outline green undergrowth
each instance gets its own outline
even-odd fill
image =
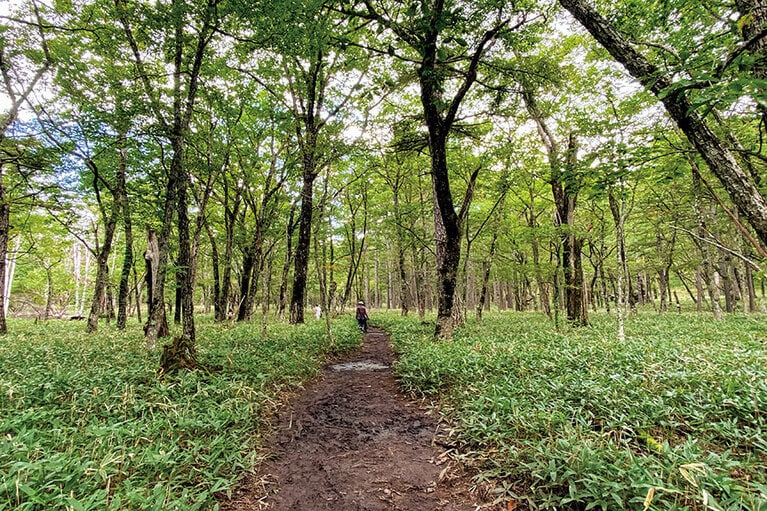
[[[58,321],[34,324],[30,321],[11,321],[8,335],[0,339],[0,510],[181,510],[216,509],[216,493],[229,491],[243,472],[253,467],[259,456],[257,448],[267,415],[285,390],[291,389],[317,374],[326,354],[357,346],[362,338],[351,321],[334,324],[335,346],[329,346],[322,321],[300,326],[272,325],[266,340],[261,339],[260,324],[224,327],[202,321],[198,331],[198,357],[203,362],[221,370],[184,372],[159,378],[157,372],[159,353],[147,353],[138,325],[127,333],[105,328],[93,337],[83,334],[83,323]]]
[[[503,497],[532,509],[767,510],[767,319],[763,316],[732,316],[719,323],[706,315],[645,314],[627,321],[625,343],[617,342],[614,316],[594,316],[592,327],[557,329],[542,315],[522,313],[489,313],[481,325],[473,322],[457,330],[452,342],[432,342],[433,323],[422,324],[416,319],[381,314],[376,322],[390,331],[401,357],[396,370],[406,390],[435,399],[455,428],[452,439],[484,467],[480,478],[494,481]]]

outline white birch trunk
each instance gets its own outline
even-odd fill
[[[88,277],[90,269],[91,261],[91,254],[89,250],[83,250],[84,257],[85,261],[84,266],[84,271],[82,275],[82,282],[80,300],[79,308],[76,312],[79,317],[84,315],[86,291],[88,286]]]
[[[16,262],[16,255],[20,249],[21,237],[17,237],[14,249],[11,253],[6,254],[6,269],[4,277],[5,288],[4,286],[5,293],[2,298],[3,302],[2,307],[3,305],[4,316],[7,317],[8,313],[11,294],[11,290],[14,277]]]

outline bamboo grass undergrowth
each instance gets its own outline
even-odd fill
[[[541,314],[511,312],[486,314],[483,323],[471,322],[456,331],[452,342],[432,341],[433,324],[420,324],[417,319],[382,314],[376,322],[390,331],[400,357],[396,370],[403,386],[413,393],[433,399],[453,428],[449,434],[483,469],[478,479],[494,483],[500,499],[511,499],[532,509],[767,510],[767,330],[764,316],[733,315],[720,322],[703,315],[643,313],[626,321],[626,342],[617,343],[614,316],[594,315],[592,327],[557,329]]]
[[[243,472],[253,468],[261,455],[257,448],[269,414],[284,391],[299,386],[318,372],[326,355],[359,345],[361,335],[349,318],[334,322],[335,346],[328,344],[323,321],[297,326],[271,324],[268,337],[262,341],[260,320],[239,327],[215,325],[202,319],[198,333],[197,352],[200,360],[222,369],[213,372],[189,371],[158,378],[159,352],[147,353],[139,324],[125,332],[103,327],[97,335],[85,336],[82,323],[55,321],[39,323],[17,320],[9,323],[10,334],[0,340],[0,510],[197,510],[217,508],[216,494],[231,490]]]

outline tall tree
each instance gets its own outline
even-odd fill
[[[175,366],[195,367],[195,353],[194,293],[191,267],[192,259],[190,237],[188,203],[189,173],[185,165],[185,145],[193,114],[206,55],[221,19],[225,14],[217,0],[207,0],[197,3],[188,3],[183,0],[172,0],[169,5],[158,4],[155,11],[143,4],[131,4],[125,0],[115,2],[115,15],[124,30],[125,38],[131,50],[137,75],[143,86],[149,109],[170,144],[172,153],[163,208],[162,226],[158,241],[157,280],[145,330],[149,346],[155,342],[165,319],[164,293],[170,237],[175,214],[178,237],[178,272],[182,298],[183,333],[166,352],[162,362],[165,370]],[[152,75],[147,67],[147,50],[162,50],[158,43],[168,49],[172,66],[170,94],[171,111],[166,111],[161,84],[152,82]],[[149,31],[143,32],[152,23],[168,23],[170,28],[161,41],[155,41]],[[137,27],[133,23],[143,18],[145,25]]]
[[[747,220],[763,244],[767,244],[767,201],[748,174],[740,165],[732,152],[698,112],[690,99],[689,91],[696,86],[687,82],[674,82],[671,76],[637,50],[628,38],[621,34],[605,17],[600,14],[585,0],[558,0],[562,4],[627,71],[659,99],[670,116],[676,123],[723,185],[742,216]],[[726,59],[725,64],[730,64],[732,60]],[[739,54],[743,50],[733,50]]]
[[[556,209],[555,225],[560,228],[561,246],[560,264],[563,270],[565,304],[568,322],[583,325],[588,323],[586,306],[584,300],[584,286],[582,264],[582,255],[583,239],[576,233],[575,212],[582,180],[579,175],[577,158],[578,148],[575,133],[570,132],[564,150],[548,124],[544,115],[538,106],[534,93],[529,86],[523,86],[523,97],[527,110],[537,126],[537,131],[546,150],[550,167],[550,181]]]
[[[343,141],[339,136],[342,121],[354,101],[365,97],[363,81],[369,61],[347,42],[355,37],[346,20],[329,10],[323,0],[315,0],[298,4],[288,1],[270,10],[265,25],[271,25],[271,30],[264,28],[267,42],[250,40],[248,56],[257,52],[258,69],[242,69],[246,74],[260,83],[293,117],[296,142],[300,153],[301,169],[300,207],[297,223],[298,235],[293,256],[294,269],[290,310],[290,323],[303,323],[311,245],[312,218],[314,207],[314,184],[317,177],[328,164],[343,153]],[[263,51],[264,45],[271,50],[267,55]]]
[[[406,231],[405,215],[403,209],[401,196],[407,177],[405,166],[404,155],[395,153],[391,156],[385,154],[380,156],[382,165],[378,172],[392,194],[394,227],[396,234],[397,271],[399,278],[399,301],[402,316],[407,316],[411,307],[410,288],[406,264],[406,247],[405,243]]]
[[[245,247],[241,278],[240,295],[240,303],[237,315],[237,321],[245,321],[250,319],[256,297],[259,278],[263,276],[270,250],[266,238],[279,210],[278,206],[284,198],[283,191],[289,165],[285,165],[288,155],[289,137],[279,130],[279,122],[273,117],[263,136],[263,140],[250,139],[250,146],[255,148],[252,164],[241,162],[240,166],[245,177],[244,200],[251,212],[253,221],[253,231],[249,233],[250,241]]]
[[[513,2],[485,1],[466,3],[438,0],[405,3],[367,0],[359,8],[348,13],[363,19],[373,21],[384,31],[388,31],[393,38],[388,49],[381,49],[406,62],[413,62],[418,79],[423,119],[427,129],[427,138],[431,161],[431,171],[434,211],[435,242],[437,262],[438,306],[435,338],[451,338],[453,329],[453,309],[461,251],[462,219],[466,213],[457,211],[448,165],[448,142],[459,121],[459,114],[468,94],[482,72],[483,61],[497,43],[528,22],[528,15]],[[462,208],[468,207],[469,200],[467,196],[462,203]]]

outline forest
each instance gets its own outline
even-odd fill
[[[102,501],[87,504],[70,494],[79,482],[44,478],[75,463],[33,454],[49,447],[19,449],[41,403],[67,396],[70,418],[94,406],[108,380],[124,382],[123,405],[138,391],[170,401],[184,392],[154,375],[198,368],[200,374],[179,375],[181,389],[221,366],[255,371],[257,381],[240,382],[266,401],[316,373],[324,354],[348,351],[360,338],[349,325],[358,300],[367,303],[373,323],[388,329],[402,358],[397,370],[404,388],[425,398],[449,395],[446,415],[460,424],[461,442],[487,453],[485,478],[526,481],[502,490],[530,509],[766,509],[767,405],[765,262],[767,258],[767,59],[767,3],[763,0],[250,0],[11,0],[0,3],[0,297],[0,412],[15,411],[19,422],[2,422],[0,509],[100,509],[150,509],[150,502],[177,509],[211,508],[214,496],[238,479],[227,470],[250,462],[230,459],[225,477],[154,490],[118,496],[110,486],[117,463],[106,455],[94,470],[103,481],[86,492]],[[579,428],[611,435],[612,447],[595,458],[593,475],[623,472],[615,487],[554,468],[589,447],[564,444],[583,433]],[[510,425],[521,409],[500,409],[525,397],[563,406],[552,413],[577,433],[554,444],[516,443],[508,435],[540,440],[554,427],[540,409],[526,411],[539,422],[500,431],[488,417]],[[639,411],[621,399],[599,411],[587,403],[573,412],[574,396],[549,395],[569,388],[583,400],[619,397],[611,378],[644,404]],[[45,378],[83,363],[84,392],[93,391],[87,405],[60,380]],[[678,456],[663,467],[633,471],[637,450],[651,457]],[[534,383],[518,395],[504,373]],[[488,383],[484,405],[470,395],[477,381]],[[674,408],[681,397],[699,402],[701,409]],[[301,350],[296,371],[279,365]],[[250,434],[244,416],[230,436]],[[60,493],[34,489],[34,476]],[[571,425],[567,418],[587,410],[588,419]],[[200,483],[205,496],[187,494]],[[570,372],[591,380],[568,381]]]

